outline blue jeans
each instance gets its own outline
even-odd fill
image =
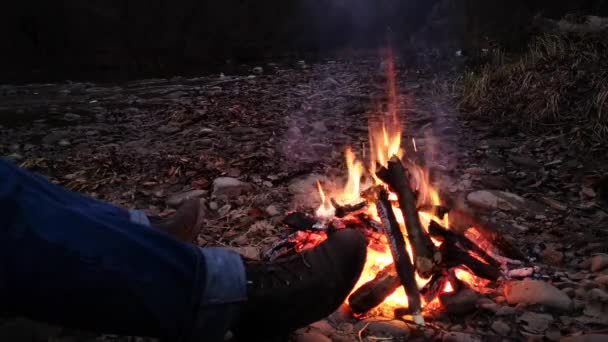
[[[68,191],[6,161],[0,159],[0,311],[5,314],[18,315],[55,324],[99,332],[164,338],[170,341],[221,341],[224,335],[238,317],[240,307],[246,300],[246,278],[241,256],[228,250],[217,248],[204,248],[184,243],[149,225],[147,217],[138,211],[130,211]]]

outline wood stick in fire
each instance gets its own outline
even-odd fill
[[[421,314],[421,299],[415,276],[415,270],[410,260],[401,228],[396,218],[389,200],[389,193],[384,189],[379,192],[376,204],[377,210],[387,237],[397,273],[408,298],[408,310],[418,324],[425,324]]]
[[[401,286],[401,282],[398,275],[397,275],[394,263],[391,263],[376,274],[375,278],[366,283],[357,289],[354,293],[349,296],[348,301],[350,307],[355,314],[361,314],[365,313],[379,305],[390,295],[394,292]]]
[[[425,232],[422,227],[416,205],[416,198],[410,184],[409,173],[403,165],[402,161],[397,157],[393,156],[388,163],[388,167],[379,167],[376,176],[389,186],[391,190],[397,194],[399,205],[405,219],[407,234],[413,251],[415,268],[423,278],[428,278],[434,274],[436,266],[441,262],[441,254],[436,248],[429,237]]]

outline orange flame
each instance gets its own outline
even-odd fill
[[[356,159],[355,155],[351,149],[352,148],[347,148],[345,152],[346,164],[348,172],[348,179],[343,192],[340,198],[341,204],[351,204],[359,200],[360,200],[361,184],[361,180],[363,173],[364,168],[362,163]]]
[[[322,186],[321,185],[319,181],[317,181],[317,186],[319,193],[321,201],[321,206],[317,209],[316,214],[318,217],[325,218],[329,218],[333,217],[335,213],[335,209],[332,204],[330,198],[326,196]]]

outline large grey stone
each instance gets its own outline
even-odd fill
[[[511,304],[527,304],[525,305],[540,304],[545,306],[548,308],[561,311],[569,311],[573,306],[572,300],[566,294],[555,287],[543,281],[533,280],[526,279],[522,281],[514,281],[507,283],[504,287],[504,294],[508,303]]]
[[[227,198],[236,197],[246,193],[252,190],[253,186],[250,184],[231,177],[218,177],[213,182],[213,196]]]
[[[522,329],[530,333],[535,334],[542,334],[548,329],[550,324],[553,320],[553,317],[551,315],[532,312],[527,311],[517,318],[517,321],[520,325]]]

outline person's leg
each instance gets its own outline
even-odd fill
[[[48,200],[64,206],[86,208],[94,208],[98,211],[113,215],[127,217],[129,216],[129,212],[124,209],[106,203],[65,189],[58,185],[52,183],[41,176],[18,167],[12,163],[8,161],[0,159],[0,167],[3,177],[9,177],[12,182],[18,184],[26,184],[29,191],[35,192],[37,196],[43,197]]]
[[[131,222],[122,209],[90,199],[79,200],[80,195],[23,176],[23,170],[0,160],[0,310],[52,323],[103,332],[166,338],[170,341],[221,341],[228,328],[242,337],[277,332],[285,333],[322,318],[338,308],[356,283],[364,265],[366,253],[366,241],[360,233],[349,229],[335,233],[319,246],[289,258],[271,263],[244,261],[240,255],[221,248],[202,248],[176,240],[162,230]]]
[[[4,161],[0,161],[0,310],[56,324],[111,333],[160,337],[175,341],[188,339],[194,335],[205,335],[209,341],[219,340],[237,316],[239,305],[246,300],[246,283],[244,266],[240,255],[226,250],[204,249],[178,241],[161,231],[128,221],[128,211],[65,190]],[[215,322],[209,324],[202,321],[208,312]]]

